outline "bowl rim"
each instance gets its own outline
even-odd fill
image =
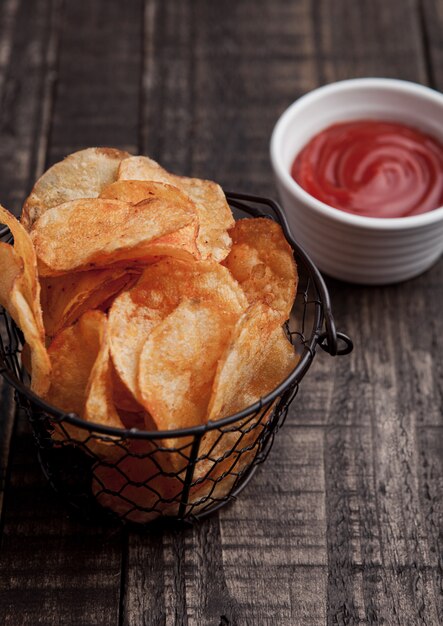
[[[382,231],[407,230],[432,225],[443,220],[443,206],[433,210],[417,215],[393,218],[379,218],[356,215],[342,211],[319,200],[307,192],[293,179],[281,158],[281,147],[288,125],[295,116],[318,100],[326,99],[331,95],[348,91],[352,92],[361,87],[394,92],[422,97],[441,106],[443,115],[443,94],[431,88],[409,81],[397,79],[368,77],[364,78],[349,79],[335,82],[319,87],[307,93],[296,100],[281,114],[275,125],[271,136],[270,147],[270,156],[275,175],[279,181],[291,195],[311,208],[318,214],[350,226],[354,226],[369,230]]]

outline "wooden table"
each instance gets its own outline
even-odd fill
[[[27,425],[16,413],[11,390],[3,383],[0,434],[1,499],[0,623],[7,625],[108,625],[268,626],[377,624],[407,626],[443,624],[443,264],[441,260],[428,273],[406,284],[384,288],[364,288],[329,280],[338,325],[353,337],[356,349],[350,358],[335,359],[319,353],[303,384],[269,459],[235,504],[194,527],[180,531],[110,532],[72,518],[47,485],[41,473]],[[150,155],[177,172],[213,178],[232,190],[275,195],[268,154],[269,137],[276,119],[292,100],[323,83],[356,76],[391,76],[420,82],[443,90],[443,0],[173,0],[90,0],[4,0],[0,5],[0,193],[2,203],[17,213],[35,178],[50,164],[72,151],[91,145],[108,145]]]

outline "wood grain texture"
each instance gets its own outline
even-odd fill
[[[41,125],[41,104],[40,100],[45,80],[48,43],[51,39],[51,27],[56,11],[53,3],[44,1],[31,5],[19,0],[9,0],[0,5],[0,31],[1,35],[0,54],[0,203],[13,212],[18,215],[29,188],[38,149],[35,139]],[[2,512],[3,494],[8,467],[10,445],[15,416],[15,406],[12,392],[2,380],[0,386],[2,417],[0,428],[0,518]]]
[[[136,624],[147,626],[151,624],[164,624],[166,619],[165,580],[165,568],[163,544],[163,532],[157,529],[144,533],[129,532],[127,547],[127,561],[123,580],[124,594],[122,598],[122,621],[125,626]]]
[[[268,141],[276,116],[296,97],[315,86],[313,61],[314,43],[311,36],[310,3],[306,1],[291,3],[223,0],[215,3],[199,0],[191,2],[148,2],[145,14],[145,38],[142,149],[178,172],[214,178],[226,187],[257,192],[272,190],[268,154]]]
[[[140,1],[125,6],[118,2],[79,3],[68,1],[63,3],[34,2],[37,15],[22,8],[23,15],[14,27],[20,42],[28,42],[30,50],[35,52],[36,74],[32,77],[32,68],[25,66],[24,86],[29,89],[29,104],[23,93],[23,123],[16,149],[34,174],[46,164],[53,163],[70,151],[84,146],[102,144],[134,149],[138,140],[138,81],[141,58]],[[25,425],[20,422],[13,442],[10,475],[6,490],[0,565],[0,624],[29,624],[116,625],[119,620],[122,563],[125,557],[123,538],[118,534],[110,535],[99,526],[88,525],[70,517],[64,504],[48,485],[38,466],[32,439]],[[11,73],[22,57],[18,56],[8,66]],[[30,127],[32,114],[38,118],[34,132]],[[39,90],[32,90],[38,77]],[[121,32],[121,40],[114,35]]]
[[[94,2],[82,3],[70,1],[65,3],[61,36],[62,40],[56,88],[56,102],[51,121],[49,163],[59,160],[71,152],[90,146],[111,146],[137,153],[138,143],[139,108],[142,19],[142,1],[122,2],[113,0],[106,2]]]
[[[65,503],[49,488],[36,459],[34,441],[24,427],[16,438],[12,456],[11,478],[5,497],[6,514],[3,532],[0,565],[0,620],[5,626],[47,624],[115,625],[118,620],[121,542],[119,535],[110,536],[105,532],[68,516]]]
[[[0,382],[0,399],[2,414],[2,418],[0,424],[0,523],[2,519],[4,492],[8,473],[10,453],[10,448],[16,410],[13,394],[13,390],[3,381]]]
[[[420,0],[420,15],[422,24],[424,45],[428,67],[429,79],[431,86],[441,91],[443,87],[443,47],[441,34],[443,27],[443,4],[442,0]]]
[[[168,527],[111,534],[72,518],[41,477],[27,426],[20,421],[10,449],[11,416],[2,424],[1,472],[9,455],[12,460],[5,499],[0,567],[0,622],[7,624],[122,624],[126,626],[308,626],[370,624],[439,626],[443,621],[443,386],[441,292],[443,265],[441,261],[425,275],[406,284],[384,288],[364,288],[328,280],[338,325],[353,337],[356,349],[351,357],[335,360],[320,352],[303,383],[267,461],[235,503],[194,527]],[[296,97],[324,82],[365,75],[393,76],[443,87],[441,56],[442,0],[373,0],[221,1],[189,0],[80,3],[38,0],[34,3],[6,0],[0,7],[0,91],[2,95],[0,156],[12,159],[0,171],[0,181],[8,203],[17,210],[31,178],[44,167],[74,150],[90,145],[108,145],[149,154],[177,172],[214,178],[227,188],[274,195],[267,145],[275,119]],[[11,414],[10,391],[3,390],[5,413]]]
[[[2,3],[0,16],[5,20],[5,12],[10,14],[8,19],[12,20],[11,13],[14,7],[14,20],[10,23],[3,23],[0,27],[2,35],[2,56],[0,61],[1,116],[0,121],[1,143],[0,148],[1,166],[0,171],[1,201],[11,212],[19,213],[34,174],[33,165],[36,153],[36,140],[41,125],[42,107],[42,95],[45,81],[48,46],[51,39],[52,22],[57,11],[57,2],[45,1],[30,4],[18,1]]]
[[[434,282],[441,278],[442,264],[438,263],[428,274],[405,285],[383,289],[355,289],[352,293],[352,316],[350,300],[338,284],[343,299],[337,299],[337,317],[347,319],[347,327],[356,340],[356,349],[347,374],[340,366],[337,372],[338,381],[348,380],[349,399],[337,389],[326,437],[325,472],[328,477],[326,492],[328,528],[330,623],[357,623],[359,619],[369,623],[410,624],[439,624],[441,616],[438,608],[441,573],[441,564],[434,558],[435,540],[430,543],[429,524],[439,525],[433,514],[430,519],[421,504],[423,490],[430,487],[420,485],[421,467],[428,452],[420,446],[422,424],[430,419],[436,436],[436,448],[441,452],[441,413],[426,411],[430,404],[441,407],[438,388],[433,382],[432,352],[432,348],[439,340],[428,327],[424,333],[417,332],[417,309],[433,314],[428,308]],[[442,498],[441,481],[434,473],[431,490]],[[348,426],[335,424],[341,412],[340,421],[347,420]],[[359,395],[349,390],[357,382]]]
[[[382,289],[351,288],[331,281],[330,286],[336,306],[336,317],[355,339],[356,349],[350,360],[337,363],[332,406],[325,435],[325,465],[329,575],[328,582],[328,623],[440,624],[439,593],[442,567],[432,557],[432,549],[428,541],[428,523],[422,507],[419,480],[420,469],[418,424],[425,422],[438,427],[436,432],[441,434],[441,376],[437,347],[441,341],[441,316],[431,308],[436,300],[443,266],[441,262],[425,275],[404,285]],[[384,75],[426,83],[428,78],[417,3],[406,3],[407,10],[398,12],[393,3],[365,3],[335,2],[323,4],[332,14],[321,13],[320,48],[324,54],[322,79],[328,81],[362,75]],[[424,329],[421,322],[424,318],[431,321]]]
[[[331,2],[320,0],[311,3],[316,34],[318,79],[321,83],[363,76],[385,76],[427,83],[426,64],[418,4],[417,0],[405,0],[401,4],[394,1],[386,2],[382,0],[361,0],[357,3],[350,0],[342,0]]]

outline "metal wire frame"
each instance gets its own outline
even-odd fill
[[[287,325],[286,332],[301,356],[293,371],[278,387],[249,407],[231,416],[190,428],[167,431],[148,431],[136,428],[120,429],[85,421],[73,414],[63,413],[31,392],[18,358],[22,342],[22,336],[5,311],[0,311],[3,321],[0,337],[0,372],[15,389],[17,398],[29,418],[37,444],[40,463],[50,483],[69,504],[90,518],[105,513],[115,519],[129,523],[146,524],[159,517],[193,521],[215,511],[236,497],[249,481],[258,465],[266,459],[276,434],[283,424],[290,405],[314,357],[317,345],[332,355],[346,354],[352,350],[352,341],[345,335],[336,331],[328,291],[320,274],[308,256],[293,238],[284,214],[277,203],[266,198],[227,192],[227,197],[236,217],[267,217],[279,222],[294,252],[303,284],[297,297],[300,309]]]

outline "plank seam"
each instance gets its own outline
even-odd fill
[[[424,64],[428,85],[433,88],[436,88],[436,79],[433,67],[431,55],[431,48],[430,37],[428,29],[424,6],[424,0],[418,0],[416,10],[418,23],[421,34],[421,38],[423,53]]]

